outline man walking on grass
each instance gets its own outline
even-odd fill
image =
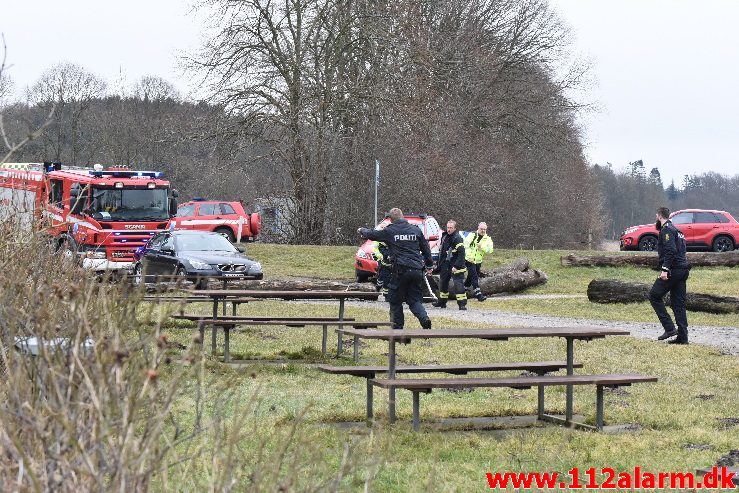
[[[686,282],[688,278],[690,267],[686,255],[686,246],[684,236],[672,223],[669,218],[670,212],[667,207],[660,207],[656,213],[656,226],[659,231],[658,248],[660,275],[654,283],[649,295],[650,301],[664,329],[664,333],[657,338],[663,340],[677,335],[675,339],[667,341],[671,344],[688,344],[688,326],[686,310]],[[675,317],[675,324],[667,312],[663,299],[669,291],[672,307]]]
[[[422,288],[424,269],[430,271],[433,266],[433,262],[428,241],[418,227],[410,224],[404,219],[402,211],[398,208],[394,208],[389,211],[391,223],[386,228],[379,230],[364,228],[359,228],[358,233],[368,239],[385,243],[392,263],[390,279],[387,285],[388,289],[387,298],[390,304],[390,317],[394,329],[403,329],[404,323],[403,302],[407,303],[411,311],[418,319],[423,329],[431,329],[431,321],[422,303]]]

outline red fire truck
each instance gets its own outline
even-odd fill
[[[135,249],[143,245],[156,233],[166,228],[170,217],[176,210],[176,191],[169,192],[169,182],[162,179],[163,173],[156,171],[139,171],[118,167],[106,168],[98,164],[92,168],[70,167],[55,163],[20,163],[16,164],[0,164],[0,221],[24,228],[36,225],[51,238],[55,248],[68,255],[76,257],[83,267],[96,271],[126,271],[132,269]]]

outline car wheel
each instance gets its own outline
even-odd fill
[[[355,269],[355,281],[358,283],[366,282],[370,279],[371,275],[365,271],[363,271]]]
[[[638,247],[639,251],[655,251],[657,248],[657,237],[652,235],[646,235],[639,240]]]
[[[181,265],[178,269],[177,267],[175,280],[178,285],[181,285],[190,282],[190,280],[186,271]]]
[[[733,241],[730,237],[726,236],[719,236],[714,239],[712,246],[712,250],[715,252],[724,252],[733,251],[735,246]]]
[[[232,243],[235,243],[236,239],[233,232],[230,228],[220,227],[222,228],[218,228],[213,231],[219,234],[220,234],[226,238]]]

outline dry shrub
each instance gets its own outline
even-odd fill
[[[358,444],[338,446],[339,461],[331,457],[332,450],[318,450],[305,433],[301,415],[277,431],[262,425],[256,411],[259,405],[257,394],[239,395],[235,373],[206,358],[196,338],[186,347],[171,342],[156,323],[148,324],[151,313],[136,313],[143,291],[130,288],[126,283],[100,279],[78,267],[73,260],[55,252],[41,236],[13,234],[10,227],[0,239],[0,401],[0,483],[4,491],[146,491],[150,489],[188,491],[339,490],[358,480],[368,485],[372,475],[359,470],[376,462],[365,449],[360,466],[353,451]],[[19,349],[30,336],[39,339],[39,353],[34,357]]]

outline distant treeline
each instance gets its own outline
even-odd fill
[[[625,170],[614,171],[611,165],[595,165],[590,169],[603,199],[602,205],[604,222],[603,234],[606,239],[618,239],[622,231],[629,226],[654,222],[655,208],[667,205],[672,211],[690,208],[722,210],[729,212],[739,220],[739,175],[727,176],[712,172],[684,176],[683,182],[679,186],[672,182],[666,188],[662,182],[658,168],[654,168],[647,174],[642,160],[633,161]]]
[[[41,125],[55,104],[57,109],[45,133],[12,156],[14,161],[56,160],[74,164],[109,163],[164,170],[184,197],[200,196],[268,202],[280,210],[276,233],[282,240],[297,243],[356,243],[356,227],[373,223],[375,161],[381,162],[379,212],[395,207],[434,214],[442,225],[452,217],[465,229],[474,229],[479,221],[486,220],[498,247],[582,248],[618,234],[624,226],[648,220],[654,207],[665,202],[661,183],[600,167],[589,167],[584,157],[577,116],[582,108],[566,95],[581,86],[584,69],[569,57],[567,31],[545,0],[470,0],[370,2],[283,2],[212,0],[215,30],[192,60],[192,75],[202,77],[206,101],[195,103],[180,97],[168,81],[153,77],[144,78],[131,87],[111,90],[106,82],[78,65],[62,64],[51,68],[25,92],[23,101],[2,102],[9,80],[0,78],[0,107],[10,141],[17,141]],[[671,203],[689,203],[693,188],[681,188]]]

